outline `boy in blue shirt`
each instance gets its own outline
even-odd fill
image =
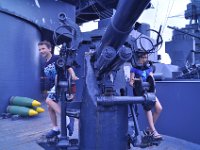
[[[46,41],[42,41],[38,43],[38,45],[39,51],[43,58],[45,58],[46,61],[43,69],[44,71],[44,76],[48,78],[50,85],[50,92],[47,97],[46,100],[46,101],[48,108],[49,115],[53,126],[52,130],[49,131],[46,136],[47,138],[51,138],[60,134],[60,130],[57,123],[57,114],[59,114],[61,113],[61,109],[57,99],[56,98],[55,88],[55,84],[57,73],[56,68],[56,64],[55,64],[59,57],[60,56],[58,56],[51,54],[51,46],[50,42]],[[72,67],[71,66],[67,66],[67,70],[71,76],[72,78],[72,80],[77,80],[79,79],[76,75]],[[69,118],[67,115],[67,121],[69,124]]]
[[[148,76],[152,76],[153,78],[153,68],[146,65],[148,60],[148,54],[145,52],[143,52],[138,54],[138,65],[131,68],[130,73],[130,85],[133,86],[133,91],[135,96],[137,96],[134,91],[134,81],[139,79],[137,78],[139,78],[143,81],[146,82]],[[156,101],[154,107],[155,107],[155,111],[152,113],[151,109],[153,109],[147,105],[143,105],[144,110],[146,114],[149,126],[147,130],[148,130],[149,134],[151,134],[152,135],[154,139],[162,139],[162,137],[157,131],[155,127],[155,124],[162,110],[162,106],[159,101],[157,97],[156,96]]]

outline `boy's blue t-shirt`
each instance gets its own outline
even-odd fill
[[[145,82],[150,73],[153,72],[153,68],[151,67],[146,67],[148,66],[144,67],[136,66],[137,67],[132,67],[130,71],[130,73],[134,73],[136,78],[140,78],[141,77],[144,82]]]
[[[44,73],[45,75],[48,79],[50,83],[50,87],[53,87],[55,83],[55,77],[57,73],[56,69],[56,65],[55,64],[57,60],[59,57],[60,56],[53,55],[49,61],[45,63],[44,68]]]
[[[44,74],[48,79],[50,86],[51,89],[55,84],[55,78],[57,74],[56,61],[61,57],[57,55],[52,55],[51,59],[47,62],[45,63],[44,68]],[[70,63],[66,64],[66,69],[70,68],[72,66],[68,65]]]

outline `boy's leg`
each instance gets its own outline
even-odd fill
[[[49,115],[50,116],[53,127],[53,129],[49,131],[46,135],[47,138],[52,138],[60,134],[59,128],[57,122],[57,116],[55,111],[52,107],[48,105],[48,109]],[[56,106],[57,103],[54,102]],[[53,102],[52,99],[51,101]],[[52,104],[51,102],[50,104]]]
[[[54,127],[58,126],[57,123],[57,118],[56,113],[48,104],[47,108],[48,106],[48,112],[53,126]]]
[[[48,138],[51,138],[60,134],[59,128],[57,122],[57,115],[56,113],[60,114],[61,110],[59,109],[61,109],[56,100],[56,96],[55,93],[50,93],[47,98],[46,101],[46,102],[48,106],[48,110],[51,120],[53,127],[53,129],[46,134],[47,139]]]
[[[61,109],[59,104],[55,101],[51,99],[47,99],[46,102],[51,109],[56,113],[60,114],[61,113]]]
[[[161,140],[162,138],[162,137],[157,131],[155,128],[155,126],[153,120],[153,116],[151,110],[150,111],[146,111],[147,118],[149,125],[150,133],[152,137],[156,140]]]
[[[162,110],[162,106],[159,101],[157,97],[156,96],[155,110],[155,112],[153,114],[153,120],[154,124],[155,124],[160,115],[160,114]]]
[[[155,130],[155,126],[154,125],[152,112],[150,109],[149,111],[145,111],[147,118],[147,119],[149,126],[150,131],[154,131]]]

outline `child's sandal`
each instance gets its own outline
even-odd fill
[[[151,133],[152,137],[156,140],[162,140],[163,139],[162,135],[161,135],[155,130],[152,132]]]
[[[146,136],[151,134],[151,132],[149,128],[146,128],[146,130],[143,130],[143,134]]]

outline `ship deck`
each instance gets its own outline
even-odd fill
[[[38,150],[42,150],[42,148],[36,143],[36,139],[49,130],[51,126],[50,125],[50,119],[48,118],[48,114],[45,108],[45,112],[43,113],[41,113],[37,116],[33,117],[17,118],[13,118],[1,119],[0,122],[0,149],[3,150],[26,150],[28,149],[33,150],[31,149]],[[47,107],[43,104],[44,106],[41,107]]]
[[[38,115],[39,116],[31,117],[14,119],[14,120],[10,118],[4,119],[0,118],[0,149],[3,150],[43,150],[43,148],[38,145],[36,141],[40,137],[50,130],[51,126],[47,111],[45,111],[45,112]],[[175,138],[167,136],[164,136],[164,139],[159,146],[152,146],[147,148],[143,148],[141,149],[147,150],[151,149],[152,150],[189,150],[187,149],[196,150],[200,150],[200,145],[189,142]],[[75,124],[75,129],[76,131],[72,137],[73,138],[77,138],[78,136],[77,132],[78,130],[78,121],[76,121]],[[134,147],[132,147],[131,150],[140,150],[141,148]],[[42,104],[42,107],[46,108],[45,104]]]

